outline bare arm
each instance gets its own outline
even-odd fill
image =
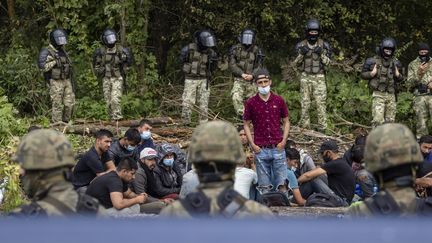
[[[290,129],[290,125],[289,116],[283,118],[283,138],[281,142],[277,145],[277,147],[279,150],[283,150],[286,144],[286,140],[287,141]]]
[[[114,208],[120,210],[131,206],[136,204],[145,202],[146,197],[144,196],[146,195],[140,195],[136,197],[131,199],[127,199],[123,197],[123,193],[121,192],[111,192],[110,195],[111,201],[113,205]]]
[[[251,120],[246,121],[245,119],[244,124],[244,130],[248,139],[248,140],[251,145],[251,146],[255,153],[259,153],[261,149],[261,148],[254,143],[250,129]]]
[[[321,175],[326,174],[326,171],[324,169],[320,168],[316,168],[303,174],[298,178],[298,182],[301,183],[303,183],[311,180]]]
[[[415,184],[416,184],[423,187],[432,187],[432,178],[422,177],[424,178],[418,178],[415,180]]]
[[[302,196],[299,189],[297,188],[292,190],[294,191],[293,192],[294,198],[297,204],[301,206],[305,205],[306,201]]]

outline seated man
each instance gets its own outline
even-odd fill
[[[132,187],[133,191],[137,194],[145,193],[149,195],[145,203],[140,205],[140,209],[141,213],[157,214],[171,201],[168,199],[160,200],[154,197],[156,194],[153,189],[155,188],[155,180],[153,175],[153,171],[156,166],[156,161],[158,157],[157,153],[154,149],[150,148],[144,148],[141,152],[140,159],[138,163],[138,169],[135,175],[135,178],[132,183]]]
[[[253,187],[258,183],[258,179],[257,174],[254,170],[247,168],[246,167],[247,162],[246,161],[242,164],[239,164],[236,168],[234,176],[234,189],[247,199],[251,199],[250,194],[251,187]]]
[[[286,148],[295,149],[293,150],[286,150],[287,156],[288,154],[292,155],[292,153],[295,153],[296,159],[299,164],[296,167],[296,175],[300,176],[306,172],[316,168],[316,166],[312,158],[306,151],[302,149],[298,149],[297,144],[292,140],[288,140],[286,146]],[[297,159],[297,155],[298,153],[298,157]]]
[[[154,190],[156,194],[159,198],[167,198],[178,199],[178,195],[180,191],[182,180],[182,175],[178,166],[175,162],[177,156],[172,146],[168,144],[163,144],[160,148],[160,159],[153,172],[155,180],[155,186]]]
[[[114,141],[108,151],[109,154],[115,165],[117,166],[122,158],[127,156],[131,156],[133,153],[136,147],[141,140],[141,138],[140,134],[137,129],[133,128],[129,128],[125,133],[124,137],[118,140]]]
[[[88,187],[86,193],[87,194],[97,199],[107,210],[107,215],[135,214],[140,212],[139,204],[146,202],[148,195],[144,193],[137,195],[128,188],[128,184],[133,180],[137,169],[137,163],[130,157],[123,157],[117,166],[115,171],[111,171],[93,180]]]
[[[375,179],[371,173],[365,169],[364,164],[364,151],[365,145],[357,145],[351,148],[352,169],[354,173],[356,181],[356,193],[362,200],[371,197],[376,193],[378,189],[377,184]],[[358,184],[358,191],[357,189]]]
[[[344,154],[343,159],[345,159],[351,167],[352,163],[352,155],[354,147],[357,146],[361,145],[364,146],[366,142],[366,135],[360,135],[358,136],[357,136],[354,143],[351,147],[351,148],[347,150]]]
[[[151,131],[152,127],[150,121],[146,119],[142,119],[139,124],[137,128],[137,129],[140,134],[141,140],[134,151],[134,157],[137,161],[140,159],[140,155],[141,151],[145,148],[150,148],[155,149],[155,145],[153,141]]]
[[[351,168],[345,160],[339,158],[338,151],[338,146],[334,140],[327,140],[322,143],[318,152],[320,153],[324,161],[322,168],[316,168],[301,175],[298,179],[299,184],[308,182],[307,185],[311,187],[314,192],[327,194],[332,196],[338,200],[342,205],[347,206],[350,204],[354,194],[355,184],[355,178]],[[313,180],[322,174],[327,174],[328,180],[328,186],[320,180]]]
[[[73,178],[72,182],[76,190],[81,190],[84,192],[86,191],[87,187],[94,178],[114,169],[115,171],[115,166],[113,162],[108,155],[108,151],[111,145],[113,134],[109,131],[105,129],[102,129],[95,133],[96,138],[95,145],[91,149],[81,156],[78,162],[75,166],[73,172]]]
[[[297,171],[297,167],[299,163],[300,156],[297,150],[293,148],[286,148],[285,151],[287,160],[288,171],[287,175],[288,183],[288,187],[292,192],[295,203],[301,206],[303,206],[304,205],[306,201],[302,196],[295,172]]]
[[[428,135],[423,135],[419,140],[420,150],[423,156],[423,162],[419,166],[417,173],[417,177],[414,183],[418,186],[417,191],[421,197],[432,196],[432,173],[431,175],[432,169],[432,136]]]

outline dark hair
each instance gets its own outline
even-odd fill
[[[128,171],[135,170],[139,169],[138,168],[137,163],[131,156],[124,156],[126,157],[122,157],[119,163],[116,167],[116,170],[119,171],[123,170],[124,169]]]
[[[286,157],[290,160],[300,160],[300,154],[298,150],[294,148],[287,148],[285,149]]]
[[[124,137],[129,141],[133,142],[133,143],[137,144],[141,141],[141,137],[139,131],[137,129],[133,128],[129,128],[125,133]]]
[[[237,131],[240,132],[243,130],[244,130],[244,126],[243,125],[239,125],[238,127],[237,125]]]
[[[286,147],[285,145],[286,148],[291,148],[296,147],[296,142],[294,140],[288,139],[286,143]]]
[[[152,125],[150,120],[143,118],[145,119],[142,119],[139,123],[139,127],[141,127],[147,124],[151,126]]]
[[[355,140],[354,145],[364,145],[366,144],[366,140],[367,136],[365,135],[360,135],[358,136],[357,136]]]
[[[424,135],[420,137],[419,142],[421,144],[426,143],[431,144],[432,142],[432,136],[430,135]]]
[[[113,136],[112,132],[106,129],[101,129],[97,131],[95,135],[96,139],[99,139],[105,136],[109,138],[112,138]]]
[[[32,131],[41,129],[39,126],[35,125],[31,125],[28,129],[27,131],[28,133]]]
[[[364,154],[364,145],[355,145],[351,150],[351,157],[352,161],[357,163],[361,163],[363,162]]]

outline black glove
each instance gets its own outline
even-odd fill
[[[321,55],[322,51],[323,51],[322,47],[318,46],[316,48],[315,46],[314,52],[319,55]]]
[[[310,50],[308,46],[306,45],[304,45],[299,48],[299,53],[302,55],[306,55],[309,51]]]
[[[428,91],[428,86],[424,84],[419,84],[418,87],[418,92],[421,94],[427,93]]]

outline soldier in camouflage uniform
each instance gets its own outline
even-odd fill
[[[408,69],[408,85],[414,92],[415,97],[414,100],[414,109],[416,113],[417,119],[417,124],[416,135],[418,139],[423,135],[428,135],[427,120],[432,117],[432,71],[429,52],[430,52],[429,46],[425,43],[420,43],[419,45],[418,52],[419,56],[409,64]]]
[[[376,216],[391,216],[430,215],[432,207],[432,198],[425,200],[416,199],[416,193],[413,187],[413,182],[416,177],[415,172],[417,167],[423,160],[419,145],[416,141],[413,134],[405,125],[393,123],[388,123],[377,127],[369,134],[366,142],[364,158],[367,170],[373,173],[379,185],[380,192],[362,202],[354,204],[348,209],[351,216],[363,217]]]
[[[108,28],[102,33],[101,40],[104,46],[97,49],[96,50],[93,57],[93,63],[94,69],[99,78],[102,79],[103,92],[109,115],[111,120],[118,120],[123,119],[121,107],[121,98],[123,91],[123,87],[126,87],[125,73],[126,69],[132,65],[132,55],[128,48],[124,47],[117,43],[117,37],[114,30]]]
[[[402,64],[394,56],[396,48],[396,41],[392,38],[384,38],[377,51],[378,52],[376,56],[366,59],[362,69],[361,77],[366,80],[369,80],[369,87],[373,93],[372,94],[372,114],[373,118],[372,125],[374,127],[385,122],[394,122],[396,114],[396,102],[397,82],[404,80],[401,72]]]
[[[185,77],[185,82],[184,91],[182,97],[182,119],[185,124],[189,124],[191,120],[192,107],[195,105],[197,92],[198,91],[200,112],[199,113],[200,124],[208,121],[208,105],[210,94],[210,87],[209,83],[211,78],[212,73],[217,66],[217,53],[212,49],[216,44],[216,39],[212,32],[208,30],[204,30],[195,32],[195,41],[182,48],[180,55],[181,60],[183,64],[182,70],[183,70]]]
[[[49,82],[50,90],[50,95],[52,103],[52,116],[51,120],[53,123],[62,121],[65,122],[69,122],[72,116],[73,108],[75,103],[74,84],[72,78],[72,69],[71,62],[64,48],[64,46],[67,42],[66,32],[61,29],[56,29],[49,33],[49,39],[50,43],[48,47],[42,49],[39,55],[38,64],[39,69],[43,71],[45,79]]]
[[[257,88],[253,82],[253,72],[256,68],[261,67],[264,59],[264,55],[261,49],[255,43],[255,39],[256,35],[254,31],[250,29],[244,29],[239,37],[239,43],[231,47],[229,54],[229,66],[234,76],[234,84],[231,92],[234,108],[236,112],[239,116],[242,116],[244,111],[244,101],[248,98],[256,94]]]
[[[266,207],[254,201],[248,200],[235,191],[233,187],[235,169],[238,164],[242,164],[245,160],[245,156],[240,139],[235,128],[229,123],[221,121],[212,121],[198,126],[193,134],[191,142],[189,146],[189,160],[193,165],[200,181],[197,191],[190,193],[184,198],[171,204],[162,210],[161,215],[181,217],[189,218],[202,216],[236,218],[255,217],[273,217],[272,212]]]
[[[73,185],[68,181],[71,174],[71,169],[75,164],[73,151],[70,143],[63,134],[53,130],[43,129],[39,129],[31,132],[22,138],[17,150],[16,161],[20,163],[23,189],[31,203],[20,207],[11,214],[14,216],[50,216],[63,216],[83,214],[97,214],[99,203],[93,198],[84,194],[79,194],[73,189]]]
[[[311,104],[311,95],[313,95],[316,103],[317,109],[318,124],[322,125],[321,130],[326,130],[327,126],[326,101],[327,95],[325,76],[325,66],[329,66],[331,54],[331,49],[330,45],[319,37],[321,30],[318,20],[314,19],[310,19],[307,23],[305,29],[306,35],[306,39],[298,43],[295,48],[295,52],[297,56],[294,61],[294,64],[298,66],[301,71],[300,87],[301,99],[301,113],[300,126],[307,128],[310,127],[310,118],[309,111]]]

